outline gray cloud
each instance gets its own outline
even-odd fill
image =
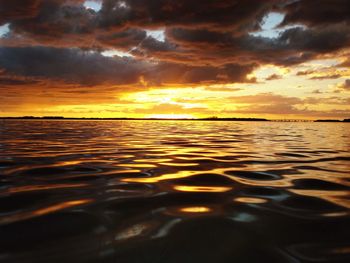
[[[191,64],[195,66],[238,64],[268,63],[287,66],[304,62],[322,55],[340,50],[350,45],[350,33],[346,1],[339,0],[333,1],[321,0],[315,9],[309,0],[298,1],[288,4],[291,1],[261,1],[255,0],[241,1],[235,0],[203,1],[181,0],[176,2],[168,0],[104,0],[101,11],[97,12],[85,8],[82,0],[28,0],[22,5],[16,0],[11,4],[7,1],[0,1],[0,8],[4,23],[9,21],[11,30],[8,36],[0,40],[0,45],[17,46],[39,45],[55,47],[78,48],[89,50],[102,50],[115,48],[131,52],[137,59],[142,59]],[[277,10],[286,14],[283,24],[289,25],[297,22],[307,24],[309,28],[296,27],[285,30],[280,36],[274,39],[253,36],[248,33],[258,30],[263,17],[270,12]],[[162,28],[166,29],[166,39],[164,43],[146,35],[146,29]]]
[[[214,82],[216,83],[235,82],[246,82],[251,80],[246,79],[246,75],[254,69],[255,65],[247,65],[227,64],[220,67],[204,66],[190,66],[182,64],[170,63],[152,63],[131,58],[116,56],[112,58],[102,56],[99,52],[83,51],[76,49],[71,49],[36,47],[17,48],[13,47],[2,47],[0,50],[0,69],[2,69],[8,74],[36,78],[43,78],[51,80],[60,80],[67,83],[77,84],[90,86],[107,84],[110,85],[130,85],[139,83],[141,76],[147,83],[160,85],[169,83],[186,84],[190,84]]]
[[[283,11],[287,13],[282,24],[283,25],[298,23],[305,24],[309,26],[322,26],[331,24],[344,23],[349,23],[350,19],[350,8],[348,0],[319,0],[315,1],[305,0],[299,1],[290,1],[290,3],[284,6]]]

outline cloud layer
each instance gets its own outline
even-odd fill
[[[324,0],[316,1],[302,0],[297,1],[281,0],[262,1],[256,0],[225,0],[211,1],[177,0],[98,0],[101,4],[101,10],[96,11],[86,7],[83,0],[0,0],[0,25],[9,25],[10,31],[0,38],[0,96],[4,89],[39,85],[60,87],[64,90],[85,86],[87,92],[96,90],[96,87],[112,88],[117,91],[148,89],[150,87],[165,87],[171,85],[181,87],[217,84],[256,83],[257,79],[251,73],[265,65],[275,65],[281,67],[292,67],[317,59],[327,58],[340,54],[346,54],[350,43],[350,8],[347,0]],[[278,13],[284,16],[283,21],[276,27],[281,31],[277,37],[265,37],[255,33],[263,31],[262,25],[267,16],[272,13]],[[299,71],[296,76],[317,80],[336,79],[344,76],[338,72],[318,75],[308,69]],[[164,41],[149,34],[149,30],[161,30],[165,35]],[[283,78],[280,74],[273,73],[265,77],[265,81],[275,81]],[[104,51],[117,51],[119,55],[107,58]],[[347,60],[338,66],[349,67]],[[346,83],[339,90],[348,90]]]

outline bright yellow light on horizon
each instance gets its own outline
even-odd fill
[[[196,118],[193,115],[189,114],[152,114],[147,116],[146,117],[146,118],[150,118],[163,119],[191,119]]]

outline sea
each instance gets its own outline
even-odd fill
[[[282,122],[189,121],[161,120],[80,121],[56,120],[0,120],[0,262],[13,263],[97,262],[134,263],[230,263],[236,262],[279,263],[316,262],[345,263],[350,261],[350,123]]]

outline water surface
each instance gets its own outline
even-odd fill
[[[350,262],[350,202],[349,198],[350,172],[350,123],[284,123],[262,122],[176,121],[26,121],[0,120],[0,262],[132,262],[149,263],[205,262]]]

